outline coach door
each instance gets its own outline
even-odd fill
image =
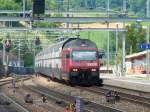
[[[67,76],[66,78],[67,74],[67,66],[68,68],[67,60],[67,56],[68,52],[67,51],[63,51],[62,54],[62,78],[66,80]]]

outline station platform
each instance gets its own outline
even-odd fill
[[[133,75],[117,76],[113,74],[101,74],[100,76],[103,80],[103,84],[106,85],[114,86],[123,88],[128,89],[135,90],[139,91],[146,92],[150,93],[150,88],[149,90],[150,86],[150,76],[148,77],[147,78],[146,74]]]

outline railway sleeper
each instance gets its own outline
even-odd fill
[[[106,102],[112,103],[119,102],[120,101],[120,97],[118,93],[118,92],[110,90],[110,91],[107,92],[105,96],[106,96]]]

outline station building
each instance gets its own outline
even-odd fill
[[[143,52],[136,53],[129,55],[126,56],[126,72],[129,74],[146,74],[146,62],[147,64],[146,59],[147,51],[141,51]],[[150,53],[150,49],[148,52]]]

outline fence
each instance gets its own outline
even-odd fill
[[[28,75],[26,74],[31,75],[34,73],[34,68],[30,67],[10,67],[9,65],[8,70],[9,71],[7,72],[16,74],[21,75]]]

